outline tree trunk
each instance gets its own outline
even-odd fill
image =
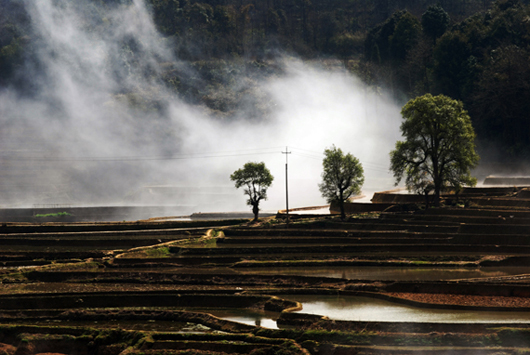
[[[438,156],[434,156],[436,157],[432,157],[433,171],[434,194],[434,205],[437,207],[441,206],[440,205],[440,196],[443,183],[442,181],[442,177],[441,170],[439,165]],[[438,141],[435,141],[434,146],[434,151],[437,152],[440,144]]]
[[[257,204],[255,204],[254,206],[253,204],[253,209],[252,209],[254,216],[254,221],[257,221],[258,220],[259,208]]]
[[[440,206],[440,202],[441,186],[438,185],[440,184],[436,184],[434,194],[434,204],[437,208],[438,207]]]
[[[345,201],[341,200],[339,202],[341,214],[341,220],[344,221],[345,219],[345,213],[344,202]]]

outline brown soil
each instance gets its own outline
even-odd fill
[[[157,285],[135,284],[101,284],[87,283],[83,284],[79,283],[40,283],[22,284],[11,284],[3,285],[0,290],[0,294],[54,293],[74,293],[97,292],[122,291],[149,291],[170,290],[174,290],[176,286],[168,285]],[[186,285],[177,287],[181,290],[200,290],[201,286]],[[221,286],[223,290],[227,289],[229,287]],[[215,288],[211,286],[207,288],[210,290]]]
[[[8,344],[0,343],[0,354],[4,354],[9,355],[15,354],[17,348],[13,346]]]
[[[402,346],[426,345],[431,346],[461,344],[480,347],[517,345],[520,338],[526,340],[530,331],[529,327],[505,330],[489,330],[486,325],[428,325],[411,323],[382,325],[375,322],[356,322],[334,321],[320,317],[280,312],[286,308],[286,302],[261,296],[301,294],[367,294],[373,297],[392,297],[405,303],[418,302],[424,307],[434,306],[526,309],[530,309],[530,297],[516,297],[507,295],[530,295],[530,285],[525,275],[458,281],[387,281],[353,280],[285,275],[246,275],[226,270],[235,262],[247,266],[258,264],[266,269],[280,262],[287,266],[320,266],[336,264],[374,266],[438,267],[459,264],[476,267],[483,265],[530,265],[530,249],[524,235],[518,234],[530,219],[528,212],[513,212],[514,220],[523,219],[519,225],[510,227],[511,235],[498,237],[492,224],[474,220],[463,225],[458,218],[463,210],[444,209],[412,214],[389,215],[384,218],[342,224],[331,216],[314,222],[293,223],[289,228],[269,218],[226,231],[224,244],[216,248],[209,244],[202,248],[183,247],[173,248],[170,255],[135,251],[134,258],[124,258],[125,252],[120,249],[113,253],[81,256],[68,250],[43,259],[70,259],[72,266],[61,264],[39,268],[4,271],[0,296],[4,299],[2,321],[23,326],[9,330],[14,334],[0,340],[15,343],[17,334],[28,331],[25,326],[34,321],[80,321],[95,327],[109,320],[125,320],[138,323],[166,321],[204,325],[210,329],[207,334],[164,335],[159,339],[146,339],[146,354],[158,349],[148,347],[162,345],[178,347],[199,344],[197,353],[205,353],[218,343],[205,344],[219,336],[216,331],[238,334],[236,338],[225,334],[227,342],[239,339],[239,334],[253,332],[276,340],[280,338],[299,340],[300,329],[324,329],[331,333],[308,332],[306,345],[312,347],[321,342],[329,347],[311,353],[353,353],[354,349],[345,347],[345,343]],[[191,309],[198,302],[208,305],[236,306],[277,312],[284,321],[296,330],[267,330],[223,320]],[[35,347],[45,341],[54,344],[49,334],[65,334],[58,341],[70,339],[72,329],[56,323],[45,329],[32,329],[44,333],[23,349],[0,343],[0,355],[31,354],[60,355],[66,347]],[[71,233],[81,230],[84,236],[105,231],[111,232],[152,229],[152,224],[140,229],[139,225],[106,227],[98,225],[90,227],[68,225],[39,227],[25,232],[47,233],[47,237],[62,239],[60,232]],[[121,352],[129,336],[115,331],[107,336]],[[13,264],[27,259],[27,265],[43,256],[37,251],[19,260],[9,253],[2,259]],[[176,236],[175,225],[156,226],[160,235]],[[15,225],[10,225],[12,235],[5,236],[4,244],[12,243],[22,230]],[[357,332],[347,339],[333,330]],[[466,216],[483,216],[483,212],[466,209]],[[33,233],[21,244],[22,250],[34,239]],[[127,298],[117,295],[96,294],[134,292]],[[303,238],[323,238],[317,242],[310,240],[309,248]],[[80,260],[90,256],[100,258],[87,263]],[[196,229],[190,228],[186,236],[196,236]],[[365,337],[366,332],[378,332],[376,337]],[[157,237],[152,239],[156,248],[161,246]],[[454,244],[442,243],[450,237],[455,240]],[[144,302],[146,296],[157,302]],[[161,353],[170,353],[170,349],[161,349]],[[451,224],[455,230],[446,232]],[[161,269],[152,271],[157,263]],[[189,265],[190,270],[177,265]],[[76,295],[87,292],[87,297]],[[105,354],[111,353],[107,346]],[[477,334],[483,338],[475,340]]]
[[[467,295],[449,294],[412,293],[411,293],[386,293],[387,295],[398,298],[405,299],[417,302],[432,304],[467,306],[478,307],[508,307],[513,308],[530,307],[530,298],[516,297],[492,296]]]

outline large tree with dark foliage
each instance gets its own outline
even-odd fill
[[[244,194],[248,196],[247,205],[252,206],[252,210],[254,215],[254,221],[257,221],[259,212],[259,205],[261,201],[267,199],[267,190],[271,185],[274,179],[269,170],[268,170],[263,162],[259,163],[247,162],[242,169],[237,169],[230,177],[230,179],[235,182],[235,187],[237,188],[244,187]]]
[[[360,194],[362,186],[364,182],[364,171],[358,159],[351,154],[344,154],[341,149],[334,146],[324,151],[322,183],[318,185],[323,197],[330,203],[338,202],[341,213],[341,217],[344,221],[345,215],[344,202],[353,196]]]
[[[485,149],[495,144],[506,160],[511,158],[530,159],[530,63],[528,59],[530,55],[529,50],[513,45],[499,48],[492,54],[490,66],[485,67],[479,78],[476,91],[471,99],[472,109],[476,118],[476,126],[483,139],[482,145]]]
[[[475,185],[477,180],[470,175],[470,169],[476,166],[479,158],[475,150],[475,135],[470,119],[461,102],[442,95],[434,96],[428,94],[409,101],[403,108],[401,112],[404,120],[401,126],[401,131],[405,140],[396,142],[396,149],[390,153],[391,159],[391,169],[398,184],[404,177],[407,186],[410,190],[427,194],[434,191],[435,203],[439,203],[440,192],[447,187],[459,188],[463,185]]]
[[[443,35],[449,26],[450,22],[450,18],[447,12],[438,4],[427,7],[427,11],[422,15],[421,20],[422,27],[425,34],[432,39],[433,43],[437,40],[436,39]]]

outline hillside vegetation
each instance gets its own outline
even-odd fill
[[[324,65],[344,65],[375,90],[388,89],[400,103],[425,93],[442,94],[463,101],[476,129],[481,156],[496,150],[506,163],[529,159],[530,123],[528,119],[530,100],[530,4],[521,0],[458,0],[430,1],[408,0],[393,1],[383,0],[272,0],[262,1],[240,0],[146,0],[158,30],[178,59],[187,63],[186,67],[173,63],[159,62],[160,70],[145,74],[161,81],[187,102],[199,105],[221,118],[236,119],[242,106],[253,120],[267,115],[268,98],[262,94],[255,78],[281,74],[281,68],[275,65],[274,59],[287,53],[309,60],[319,61]],[[32,32],[28,14],[21,0],[1,0],[0,5],[0,87],[14,88],[23,95],[32,95],[32,82],[26,78],[28,62],[38,72],[37,50],[40,36]],[[112,25],[105,14],[117,6],[126,6],[133,1],[117,0],[91,0],[93,7],[83,20],[87,30],[99,32]],[[143,110],[161,110],[156,93],[138,89],[138,92],[116,93],[116,100],[125,101]],[[137,56],[142,56],[139,46],[132,40],[121,44],[124,68],[134,67]]]

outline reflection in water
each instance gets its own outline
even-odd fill
[[[401,305],[382,300],[365,297],[349,296],[300,295],[289,295],[281,298],[299,301],[303,306],[302,313],[323,315],[336,320],[395,322],[421,322],[476,323],[525,323],[530,322],[530,312],[494,312],[463,310],[448,310],[417,308],[411,306]]]
[[[208,313],[220,318],[227,320],[246,324],[254,326],[260,326],[266,328],[274,329],[278,329],[276,322],[279,316],[279,313],[263,311],[259,311],[248,309],[209,309],[205,310],[198,310],[201,312]]]
[[[473,269],[465,268],[415,268],[393,267],[370,267],[348,266],[346,267],[295,267],[273,268],[259,268],[237,269],[241,274],[282,275],[324,277],[339,278],[357,280],[394,280],[398,281],[411,280],[447,280],[506,276],[524,274],[530,274],[530,267],[485,267]]]
[[[300,295],[284,295],[279,297],[290,300],[301,302],[303,306],[302,313],[322,315],[335,320],[379,322],[473,323],[530,323],[530,312],[492,312],[465,310],[447,310],[416,308],[411,306],[401,305],[382,300],[365,297],[351,296]],[[112,328],[149,331],[169,331],[191,333],[200,333],[212,330],[199,324],[163,321],[125,321],[109,320],[102,322],[81,322],[69,321],[64,323],[70,326],[89,326],[99,328]],[[280,313],[247,309],[217,308],[207,308],[205,309],[188,309],[191,311],[211,314],[222,319],[272,329],[279,329],[276,322]],[[50,325],[43,321],[41,325]],[[32,322],[30,323],[40,325],[39,323]]]

